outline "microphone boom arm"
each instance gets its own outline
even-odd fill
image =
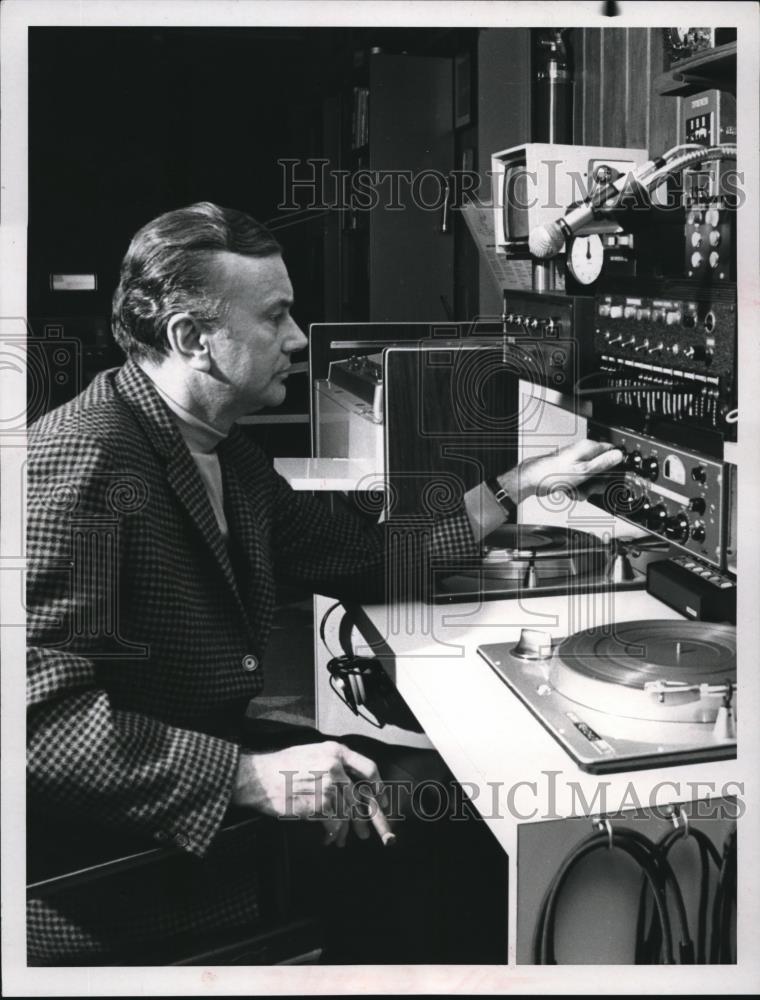
[[[531,231],[529,238],[529,248],[533,256],[539,259],[548,259],[560,252],[565,241],[603,215],[623,208],[627,199],[631,197],[651,208],[650,194],[670,175],[681,171],[692,163],[710,160],[736,158],[736,144],[723,144],[707,147],[688,144],[674,147],[661,156],[644,164],[636,171],[631,172],[622,179],[603,184],[586,199],[567,208],[564,216],[545,226],[540,226]]]

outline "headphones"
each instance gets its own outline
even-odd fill
[[[423,733],[423,729],[400,695],[378,658],[358,656],[354,652],[351,640],[353,622],[346,611],[340,622],[338,632],[342,655],[332,657],[327,665],[331,688],[352,712],[377,728],[393,725],[411,732]],[[325,614],[320,625],[320,638],[329,651],[325,633],[327,620],[335,609],[342,605],[337,601]]]

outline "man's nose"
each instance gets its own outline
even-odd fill
[[[308,344],[308,338],[295,321],[291,319],[290,325],[284,348],[287,353],[294,353],[305,348]]]

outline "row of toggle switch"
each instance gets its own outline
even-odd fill
[[[686,417],[697,421],[702,425],[717,427],[721,425],[724,417],[719,378],[685,371],[603,354],[600,359],[599,370],[611,376],[615,384],[611,386],[610,400],[617,405],[645,410],[649,414],[680,420]]]
[[[510,313],[503,316],[503,321],[506,325],[521,327],[526,330],[531,330],[535,331],[541,328],[548,334],[552,336],[560,336],[562,327],[560,319],[556,317],[545,318],[532,316],[528,314]]]
[[[688,345],[682,348],[677,341],[666,347],[663,341],[653,342],[647,337],[640,341],[634,336],[630,336],[625,340],[622,334],[614,336],[610,331],[605,331],[604,338],[608,346],[619,345],[619,349],[630,349],[636,352],[644,352],[648,355],[661,354],[670,354],[674,357],[680,355],[690,360],[709,364],[714,353],[705,345]]]

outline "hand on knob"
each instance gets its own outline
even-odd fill
[[[594,480],[623,462],[623,453],[609,443],[592,441],[584,439],[553,454],[524,460],[517,467],[498,477],[500,483],[517,504],[532,494],[541,497],[556,491],[572,492],[584,497],[594,491]]]

